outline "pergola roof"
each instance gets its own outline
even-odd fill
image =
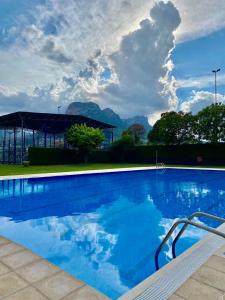
[[[85,124],[90,127],[104,129],[115,128],[115,126],[102,122],[80,115],[57,114],[47,113],[25,112],[16,112],[1,116],[0,117],[0,128],[16,128],[14,127],[20,128],[22,127],[28,129],[46,132],[47,133],[61,133],[65,132],[68,128],[74,124]]]

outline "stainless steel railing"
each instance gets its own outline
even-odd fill
[[[196,212],[186,219],[182,219],[175,222],[168,232],[159,246],[156,251],[155,256],[155,266],[157,271],[159,268],[159,255],[163,247],[168,240],[171,236],[178,225],[183,224],[184,224],[180,231],[179,232],[176,236],[172,244],[172,250],[173,258],[177,257],[176,256],[175,251],[175,247],[177,242],[183,233],[186,229],[188,225],[191,225],[198,228],[214,234],[221,237],[225,238],[225,233],[219,231],[215,229],[195,222],[191,221],[194,217],[201,216],[203,216],[220,222],[225,223],[225,219],[209,214],[202,212]]]

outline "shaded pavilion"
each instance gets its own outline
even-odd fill
[[[106,141],[103,146],[105,146],[113,142],[113,129],[115,126],[99,121],[80,115],[57,114],[49,113],[23,112],[15,112],[6,115],[0,116],[0,161],[3,163],[21,163],[28,158],[27,157],[28,147],[39,147],[62,148],[67,148],[68,146],[66,142],[65,135],[66,131],[74,124],[85,124],[90,127],[102,129],[106,137]]]

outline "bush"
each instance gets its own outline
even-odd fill
[[[64,164],[70,164],[77,163],[81,162],[82,158],[81,157],[78,153],[77,151],[69,149],[46,148],[38,148],[30,147],[28,153],[28,158],[30,162],[31,165],[43,165]]]

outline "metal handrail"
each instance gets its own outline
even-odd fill
[[[201,216],[218,221],[224,223],[225,223],[225,219],[214,215],[202,212],[196,212],[187,218],[191,221],[194,217],[196,217]],[[176,244],[178,240],[186,229],[188,225],[189,224],[184,224],[183,226],[175,238],[172,244],[172,254],[173,258],[176,258],[176,251],[175,253]]]
[[[211,233],[215,234],[224,238],[225,238],[225,233],[219,231],[213,228],[191,221],[187,219],[184,219],[176,221],[170,229],[156,251],[155,256],[155,264],[156,270],[159,270],[159,264],[158,257],[159,259],[159,254],[161,250],[165,244],[176,228],[179,224],[184,224],[191,225],[195,227],[199,228]]]

